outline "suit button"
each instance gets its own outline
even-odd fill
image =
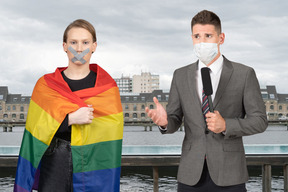
[[[207,130],[205,130],[205,134],[209,134],[209,131]]]

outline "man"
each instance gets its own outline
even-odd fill
[[[120,190],[120,179],[121,157],[123,130],[123,116],[119,91],[117,85],[110,75],[99,66],[95,64],[90,64],[90,58],[95,51],[97,46],[95,29],[89,22],[81,19],[73,21],[66,29],[63,38],[63,49],[67,53],[68,61],[68,67],[59,68],[53,73],[47,74],[40,78],[34,88],[30,103],[23,139],[18,162],[16,178],[15,179],[14,191],[25,192],[29,192],[37,188],[39,192],[68,192],[87,191],[116,192]]]
[[[207,191],[215,192],[222,191],[232,191],[239,192],[246,191],[245,183],[248,179],[248,175],[242,136],[250,135],[263,132],[267,127],[267,122],[264,103],[262,99],[258,81],[252,68],[227,60],[220,52],[220,46],[224,43],[225,35],[221,31],[221,23],[219,18],[215,13],[205,10],[203,10],[193,17],[191,24],[192,36],[194,51],[199,60],[194,63],[176,70],[173,76],[167,109],[167,113],[156,98],[153,98],[156,105],[156,109],[150,109],[146,108],[147,115],[159,126],[161,133],[175,133],[184,120],[185,135],[182,147],[182,152],[181,159],[178,171],[178,191],[182,192]],[[207,112],[207,98],[205,94],[203,96],[203,88],[201,74],[201,68],[209,67],[213,92],[212,99],[214,112]]]

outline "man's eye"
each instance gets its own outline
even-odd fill
[[[197,39],[201,36],[198,35],[194,35],[194,38]]]
[[[211,38],[213,36],[211,34],[207,34],[206,36],[207,38]]]
[[[89,41],[85,41],[84,43],[85,45],[89,44]]]
[[[72,45],[75,45],[76,43],[77,42],[74,41],[70,42]]]

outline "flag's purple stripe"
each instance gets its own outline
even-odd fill
[[[16,184],[14,186],[14,192],[29,192],[29,191]]]
[[[87,172],[78,173],[74,173],[73,176],[73,191],[76,192],[100,191],[103,192],[119,192],[120,188],[120,183],[121,167],[116,168],[100,170]]]

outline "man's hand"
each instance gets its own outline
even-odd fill
[[[214,111],[214,113],[208,112],[206,115],[206,120],[208,129],[215,133],[220,133],[226,131],[226,123],[224,119],[220,114],[218,111]]]
[[[92,105],[88,105],[88,107],[83,107],[74,112],[70,113],[68,116],[69,121],[68,124],[69,126],[73,124],[88,124],[92,123],[93,115],[94,108],[93,110]]]
[[[156,105],[156,109],[150,109],[147,107],[146,106],[145,110],[148,115],[152,120],[153,122],[159,126],[166,128],[166,127],[168,123],[167,118],[167,114],[165,110],[161,104],[159,102],[156,97],[153,97],[153,100]]]

